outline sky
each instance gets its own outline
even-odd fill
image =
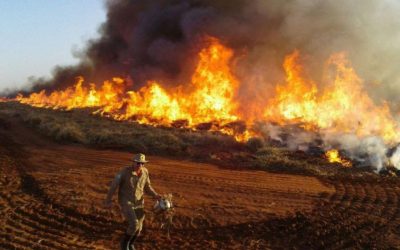
[[[98,29],[106,17],[105,9],[103,0],[20,0],[14,1],[4,0],[0,0],[0,92],[7,88],[17,88],[26,85],[28,77],[33,76],[37,77],[50,76],[53,68],[57,65],[67,65],[72,64],[78,61],[73,55],[72,51],[82,49],[88,39],[96,37]]]

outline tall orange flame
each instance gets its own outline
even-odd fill
[[[239,119],[236,113],[237,104],[234,99],[239,83],[232,73],[229,65],[233,54],[232,50],[224,46],[216,39],[211,37],[207,39],[210,46],[199,51],[199,61],[191,80],[191,84],[183,91],[183,86],[171,89],[165,89],[159,83],[152,81],[138,91],[126,91],[124,81],[119,78],[114,78],[110,81],[106,81],[99,90],[92,84],[88,87],[83,86],[83,78],[79,77],[75,85],[62,91],[54,91],[48,95],[44,90],[38,93],[34,93],[26,98],[20,95],[16,99],[20,102],[39,107],[46,107],[70,109],[81,107],[102,107],[96,112],[121,120],[133,118],[142,123],[168,125],[177,120],[186,120],[189,127],[194,127],[199,123],[215,122],[222,125]],[[239,139],[244,140],[250,135],[247,131],[241,135],[235,135]],[[233,130],[225,129],[221,131],[228,134],[234,134]]]
[[[321,129],[333,132],[349,133],[353,133],[361,137],[372,135],[379,135],[388,143],[396,143],[400,138],[399,128],[392,116],[387,105],[377,106],[363,88],[362,81],[356,74],[348,61],[347,61],[344,53],[335,54],[328,60],[327,67],[334,71],[334,77],[328,78],[325,89],[319,91],[315,83],[310,80],[305,79],[302,75],[302,70],[297,61],[300,54],[296,51],[286,58],[284,65],[287,77],[285,85],[278,85],[276,91],[277,95],[270,102],[264,113],[266,120],[272,120],[281,124],[296,123],[303,123],[304,128],[309,129]]]
[[[115,78],[105,82],[99,88],[93,84],[85,85],[80,77],[75,85],[62,91],[57,91],[47,94],[44,90],[38,93],[32,93],[29,97],[17,96],[17,100],[34,106],[69,109],[81,107],[100,107],[96,112],[119,120],[134,119],[141,123],[169,125],[178,120],[184,120],[185,126],[193,128],[202,123],[214,123],[219,125],[210,129],[217,129],[224,133],[234,135],[236,139],[242,141],[254,136],[254,132],[245,129],[238,132],[224,125],[230,123],[243,120],[246,114],[241,114],[239,110],[240,104],[236,98],[239,87],[239,82],[231,71],[230,65],[234,51],[222,45],[216,38],[208,38],[208,46],[201,50],[198,56],[199,60],[190,83],[173,88],[166,89],[158,82],[152,81],[137,91],[128,91],[126,84],[121,78]],[[398,142],[400,138],[399,127],[386,104],[376,106],[363,87],[363,83],[347,60],[344,53],[333,54],[326,63],[324,80],[320,85],[305,76],[303,67],[299,62],[300,53],[295,51],[287,56],[283,65],[286,75],[286,83],[277,85],[276,90],[276,96],[269,100],[268,105],[264,107],[258,106],[257,110],[263,110],[263,117],[257,117],[258,120],[277,122],[282,125],[295,123],[300,124],[307,130],[321,130],[337,133],[352,133],[362,137],[373,135],[381,136],[388,144]]]

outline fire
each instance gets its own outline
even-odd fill
[[[334,149],[330,150],[328,150],[325,154],[325,155],[330,163],[340,163],[342,166],[347,167],[352,167],[352,163],[349,161],[341,158],[339,154],[338,150]]]
[[[375,105],[373,101],[363,88],[363,82],[357,75],[346,58],[344,53],[335,54],[331,56],[327,63],[326,70],[329,76],[326,76],[325,89],[318,89],[316,84],[312,81],[303,76],[302,66],[298,63],[299,53],[296,51],[285,59],[284,68],[286,72],[286,84],[277,86],[276,93],[276,97],[271,100],[264,114],[266,120],[271,120],[282,124],[301,123],[305,129],[312,130],[324,130],[337,133],[352,133],[362,137],[373,135],[378,135],[382,137],[386,143],[395,143],[400,139],[399,129],[397,124],[391,115],[388,106],[384,104],[380,106]]]
[[[107,104],[117,105],[119,103],[120,97],[125,91],[124,80],[117,78],[113,78],[112,81],[105,81],[100,90],[96,90],[95,84],[92,84],[88,87],[83,86],[84,80],[82,77],[77,77],[77,83],[72,87],[70,87],[62,91],[55,91],[48,95],[44,89],[38,93],[32,93],[27,99],[20,95],[16,98],[19,102],[38,107],[45,107],[58,109],[63,108],[69,110],[75,108],[92,107],[103,106]]]
[[[166,90],[158,82],[151,82],[145,87],[138,92],[129,92],[129,97],[125,99],[127,106],[127,112],[123,115],[123,119],[127,119],[135,116],[142,116],[146,124],[155,119],[159,123],[167,125],[176,120],[187,120],[189,125],[191,126],[201,123],[216,121],[220,123],[225,123],[237,120],[239,118],[234,115],[236,104],[233,99],[239,83],[230,71],[229,63],[233,55],[233,51],[225,47],[214,38],[210,38],[210,46],[200,51],[199,56],[199,62],[192,78],[191,82],[185,90],[180,86],[174,89]],[[103,109],[110,111],[115,111],[107,105]]]
[[[316,95],[318,91],[316,85],[311,81],[304,79],[301,74],[302,72],[302,66],[297,61],[300,53],[296,50],[293,54],[287,57],[283,65],[286,73],[286,77],[287,85],[278,85],[276,89],[277,95],[269,104],[265,112],[266,119],[275,121],[284,124],[292,122],[303,121],[311,125],[313,120],[315,120],[316,116],[314,112],[318,104],[316,99]]]
[[[98,107],[96,113],[119,120],[135,120],[141,123],[169,126],[177,121],[182,121],[181,126],[197,129],[201,123],[211,123],[210,128],[235,137],[239,141],[245,141],[257,134],[250,129],[253,121],[246,120],[247,115],[240,112],[240,103],[237,98],[240,85],[239,81],[232,72],[231,67],[234,51],[222,44],[218,39],[208,37],[206,47],[199,51],[197,65],[189,83],[173,88],[165,88],[160,82],[150,81],[137,91],[130,91],[124,79],[116,78],[104,82],[100,87],[93,84],[84,84],[84,79],[79,76],[75,85],[66,89],[49,93],[44,90],[26,97],[20,95],[16,98],[19,102],[41,107],[60,109],[69,109],[87,107]],[[374,135],[379,136],[388,144],[394,144],[400,140],[399,127],[386,104],[376,105],[363,87],[363,82],[358,76],[346,58],[344,53],[335,54],[330,57],[325,66],[323,81],[318,84],[306,76],[304,66],[299,63],[300,51],[295,51],[285,58],[283,65],[286,75],[285,82],[277,85],[275,96],[267,101],[267,105],[256,104],[251,106],[262,111],[263,116],[253,119],[259,122],[274,122],[282,125],[299,124],[306,130],[339,133],[351,133],[361,137]],[[245,129],[236,129],[228,124],[234,124],[241,121],[245,123]]]
[[[32,93],[29,97],[17,96],[18,102],[29,104],[33,106],[60,109],[68,109],[88,107],[102,107],[95,112],[106,115],[118,120],[134,119],[142,123],[158,125],[168,125],[178,120],[185,120],[188,126],[194,128],[201,123],[213,122],[222,125],[239,120],[236,110],[238,105],[234,100],[239,84],[230,69],[230,64],[234,51],[222,45],[216,38],[207,38],[209,46],[199,51],[199,61],[192,77],[191,83],[171,89],[165,89],[159,82],[151,81],[137,92],[127,91],[125,82],[119,78],[113,78],[112,81],[106,81],[99,89],[92,83],[88,87],[84,86],[84,79],[80,76],[75,85],[66,89],[48,94],[44,90],[38,93]],[[232,130],[221,128],[221,132],[235,136],[239,140],[245,140],[251,135],[248,131],[238,134]],[[211,127],[215,130],[219,128]]]
[[[233,51],[225,48],[218,43],[217,40],[213,39],[213,45],[207,49],[200,52],[200,61],[192,78],[192,85],[195,90],[185,101],[185,105],[189,111],[196,106],[196,114],[192,116],[192,122],[196,123],[213,120],[230,122],[238,119],[234,112],[237,106],[233,99],[239,85],[237,80],[232,74],[229,66],[229,62],[233,55]]]

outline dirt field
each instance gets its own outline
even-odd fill
[[[367,177],[363,178],[345,177],[326,179],[297,175],[280,174],[257,171],[235,170],[204,164],[150,156],[148,166],[154,188],[160,193],[173,193],[176,210],[170,240],[151,210],[154,201],[148,198],[146,202],[147,209],[145,229],[137,244],[137,249],[328,249],[359,248],[400,249],[400,210],[399,206],[400,184],[397,177]],[[118,249],[118,242],[125,226],[116,204],[111,211],[103,208],[102,204],[109,184],[117,170],[128,164],[132,155],[126,152],[90,149],[77,145],[59,145],[39,136],[13,119],[0,118],[0,222],[2,226],[0,232],[0,249]]]

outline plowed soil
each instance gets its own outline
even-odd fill
[[[397,177],[342,177],[323,179],[307,176],[251,171],[235,166],[234,170],[211,165],[151,156],[147,156],[151,162],[147,165],[155,189],[160,193],[172,193],[176,207],[170,236],[160,227],[161,219],[152,212],[153,199],[147,197],[145,229],[136,245],[137,249],[341,249],[345,248],[372,249],[398,249],[400,245],[400,210],[399,206],[400,184]],[[90,149],[79,145],[59,145],[39,136],[13,119],[0,119],[0,224],[0,249],[118,249],[119,239],[126,227],[115,201],[113,209],[107,209],[102,206],[109,185],[115,173],[121,168],[128,165],[133,154],[119,151]]]

